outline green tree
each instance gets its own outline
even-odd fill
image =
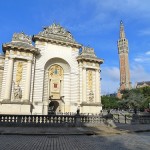
[[[103,109],[117,109],[118,107],[118,98],[115,96],[103,96],[102,95],[101,100],[103,107]]]
[[[144,109],[149,107],[150,99],[150,87],[142,87],[144,88],[140,88],[128,90],[121,91],[122,95],[123,93],[122,100],[122,105],[124,105],[124,107],[129,108],[137,108],[143,110],[144,110]]]

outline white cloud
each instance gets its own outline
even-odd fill
[[[133,84],[132,85],[134,86],[136,82],[146,81],[150,81],[150,73],[148,72],[146,72],[146,71],[142,65],[134,65],[136,66],[132,66],[130,70],[132,71],[130,71],[131,75],[131,80]]]
[[[117,92],[118,88],[119,90],[120,78],[120,72],[118,67],[102,67],[102,71],[101,76],[102,76],[101,87],[101,91],[102,95],[108,94],[111,93]],[[150,81],[150,73],[146,71],[142,65],[139,65],[135,64],[137,65],[132,65],[130,69],[130,79],[132,83],[132,87],[134,87],[136,82],[146,81]]]
[[[114,12],[118,12],[126,14],[130,14],[131,15],[127,17],[135,16],[136,18],[149,16],[150,8],[149,10],[150,1],[148,0],[142,0],[144,1],[138,0],[114,0],[116,1],[112,0],[104,0],[106,1],[100,0],[92,0],[92,3],[91,0],[85,0],[84,3],[95,4],[96,8],[96,10],[105,12],[106,13]]]
[[[150,55],[150,51],[148,51],[144,54],[149,55]]]
[[[136,56],[134,59],[134,61],[144,65],[145,64],[149,64],[150,63],[150,59],[149,54],[150,56],[150,51],[148,51],[144,53],[141,53],[137,55]]]
[[[141,58],[135,58],[134,61],[139,62],[143,62],[143,59]]]
[[[120,79],[119,74],[119,68],[115,67],[102,67],[102,71],[101,75],[102,79],[101,84],[102,94],[105,95],[105,94],[117,92],[117,91],[119,87],[119,81],[120,81],[119,77]]]
[[[150,28],[146,28],[148,29],[144,29],[139,31],[139,35],[145,36],[145,35],[149,36],[150,34]]]
[[[138,57],[133,60],[140,63],[142,63],[149,62],[150,60],[150,58],[149,58],[142,56],[140,57]]]

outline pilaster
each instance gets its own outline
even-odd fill
[[[100,80],[99,76],[100,72],[99,74],[99,69],[96,69],[95,72],[95,81],[96,79],[95,84],[96,82],[95,89],[96,87],[95,96],[95,102],[100,102]]]
[[[11,99],[11,93],[12,83],[13,73],[14,59],[13,58],[9,58],[8,67],[7,77],[5,78],[7,78],[6,81],[5,91],[4,100],[10,101]]]
[[[82,102],[86,102],[86,68],[84,66],[82,69]]]

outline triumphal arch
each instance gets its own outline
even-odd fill
[[[53,24],[50,26],[46,27],[40,32],[32,37],[28,36],[24,33],[13,33],[12,41],[2,45],[3,53],[0,57],[0,114],[21,114],[46,115],[51,112],[59,113],[76,112],[79,108],[81,113],[99,113],[102,108],[101,102],[100,85],[100,66],[103,62],[103,60],[96,57],[95,53],[93,48],[86,47],[76,42],[71,33],[64,28],[57,24]]]

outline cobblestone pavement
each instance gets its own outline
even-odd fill
[[[148,150],[150,146],[150,133],[148,132],[146,133],[130,134],[114,135],[102,136],[94,135],[90,136],[84,135],[44,135],[40,136],[22,135],[0,135],[0,150]]]

